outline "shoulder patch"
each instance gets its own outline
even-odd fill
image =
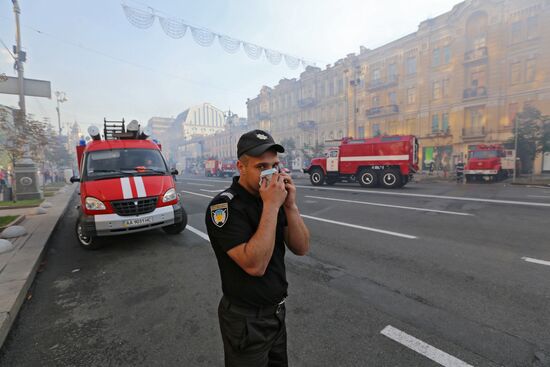
[[[224,203],[215,204],[210,206],[210,210],[212,222],[218,227],[221,228],[226,223],[228,219],[229,213],[228,203],[224,201]]]

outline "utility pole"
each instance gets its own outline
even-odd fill
[[[19,86],[19,103],[21,118],[21,122],[24,124],[26,117],[26,110],[24,88],[24,68],[23,63],[25,60],[25,53],[21,49],[21,40],[20,23],[19,16],[21,11],[17,0],[12,0],[13,6],[13,10],[15,15],[16,29],[16,57],[17,55],[16,63],[18,76]]]
[[[60,113],[60,103],[66,102],[67,100],[65,93],[65,92],[56,91],[55,93],[57,102],[56,112],[57,110],[58,120],[59,136],[61,136],[62,132],[61,122]]]

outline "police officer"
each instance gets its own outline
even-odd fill
[[[216,196],[208,206],[205,219],[209,237],[219,265],[223,295],[218,308],[218,314],[224,349],[225,366],[251,367],[288,366],[287,357],[285,315],[285,300],[287,296],[287,284],[284,257],[286,248],[298,255],[305,255],[309,248],[309,232],[300,215],[296,202],[296,188],[291,177],[284,173],[274,173],[269,177],[260,177],[261,171],[278,167],[279,160],[276,154],[284,152],[284,148],[275,142],[266,131],[254,130],[242,135],[237,146],[239,176],[234,177],[231,187]]]

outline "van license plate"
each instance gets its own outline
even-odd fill
[[[123,223],[123,225],[127,227],[143,225],[152,223],[153,222],[153,218],[152,217],[149,217],[145,218],[138,218],[129,220],[125,220]]]

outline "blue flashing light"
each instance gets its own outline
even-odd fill
[[[81,146],[85,146],[86,144],[86,143],[85,139],[80,139],[79,141],[79,145]]]

